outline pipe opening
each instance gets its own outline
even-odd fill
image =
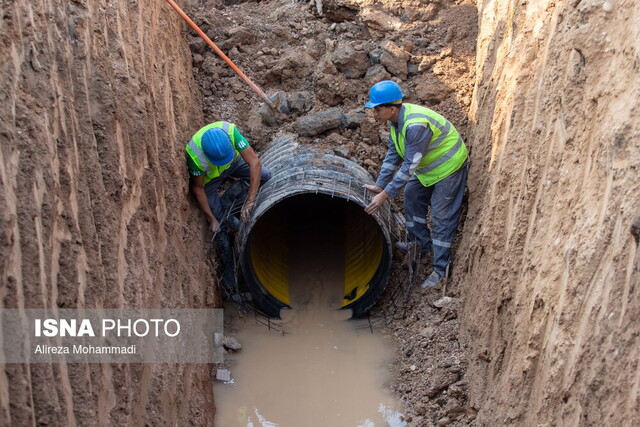
[[[288,271],[292,268],[291,261],[307,254],[320,260],[329,257],[341,259],[343,267],[343,282],[336,285],[342,289],[342,299],[336,308],[347,307],[365,294],[373,277],[380,266],[383,250],[383,236],[376,222],[355,203],[325,195],[303,194],[288,198],[277,204],[258,220],[249,238],[248,247],[248,255],[249,265],[263,289],[285,307],[291,305]],[[303,252],[292,258],[291,251],[295,249]],[[317,253],[323,248],[327,249],[331,253]]]

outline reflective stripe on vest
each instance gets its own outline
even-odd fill
[[[205,174],[204,179],[204,184],[221,175],[222,172],[230,167],[232,163],[236,160],[239,153],[236,149],[235,144],[235,139],[234,135],[235,125],[224,121],[220,121],[208,125],[200,129],[192,138],[189,142],[186,147],[187,152],[198,168],[202,170]],[[214,129],[215,128],[220,128],[225,131],[231,140],[234,151],[234,158],[228,164],[221,166],[216,166],[209,162],[202,148],[201,141],[203,134],[210,129]]]
[[[467,158],[467,149],[461,137],[453,125],[441,115],[427,108],[412,104],[404,103],[402,116],[398,119],[398,129],[390,122],[391,137],[397,151],[404,160],[405,156],[405,140],[407,127],[412,124],[423,124],[429,127],[433,135],[427,147],[426,152],[414,174],[424,186],[431,186],[455,172],[463,165]]]

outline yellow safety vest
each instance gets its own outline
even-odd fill
[[[419,123],[429,126],[433,135],[425,153],[414,174],[424,186],[431,186],[455,172],[464,164],[468,156],[467,148],[456,129],[449,121],[439,114],[425,107],[407,103],[403,103],[404,113],[401,119],[399,119],[400,131],[389,121],[391,138],[399,155],[405,159],[405,146],[406,130],[409,125]]]
[[[200,129],[191,139],[186,148],[187,153],[199,169],[205,173],[204,180],[204,184],[221,175],[224,170],[228,169],[239,154],[236,148],[234,133],[235,125],[231,123],[223,121],[219,121],[208,125]],[[231,141],[234,151],[234,157],[228,164],[221,166],[216,166],[209,162],[202,148],[202,136],[208,129],[220,128],[227,133]]]

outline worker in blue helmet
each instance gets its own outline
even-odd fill
[[[222,258],[223,270],[223,284],[228,287],[235,285],[231,245],[225,218],[231,221],[236,218],[229,212],[225,213],[218,192],[219,187],[228,177],[239,178],[248,182],[248,191],[241,210],[240,220],[245,222],[250,218],[260,186],[270,179],[271,175],[270,171],[262,165],[258,156],[234,124],[224,121],[218,121],[201,128],[191,139],[186,147],[187,161],[190,177],[190,187],[215,236],[215,240]]]
[[[454,126],[444,117],[430,109],[403,101],[404,95],[399,85],[387,79],[372,85],[369,94],[369,102],[364,106],[373,109],[374,118],[380,123],[386,122],[390,129],[388,149],[375,185],[367,184],[366,188],[376,194],[364,211],[373,215],[389,197],[397,197],[404,186],[404,210],[409,238],[407,242],[397,242],[396,247],[406,253],[412,245],[418,246],[423,254],[433,254],[433,270],[423,284],[423,288],[435,286],[445,278],[450,260],[450,250],[460,217],[467,176],[468,153],[465,144]],[[432,229],[428,228],[427,213],[431,209]]]

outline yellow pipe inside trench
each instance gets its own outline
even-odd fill
[[[372,217],[366,214],[361,206],[343,199],[321,194],[302,194],[287,198],[275,205],[259,219],[253,229],[249,240],[250,260],[254,273],[264,290],[276,299],[287,306],[291,305],[289,277],[290,258],[293,239],[305,238],[310,227],[314,227],[309,236],[317,236],[326,233],[340,233],[340,247],[335,247],[335,253],[344,258],[344,276],[342,308],[358,300],[368,291],[371,281],[379,267],[383,256],[383,235],[378,225]],[[309,245],[314,245],[314,241],[310,238]]]

